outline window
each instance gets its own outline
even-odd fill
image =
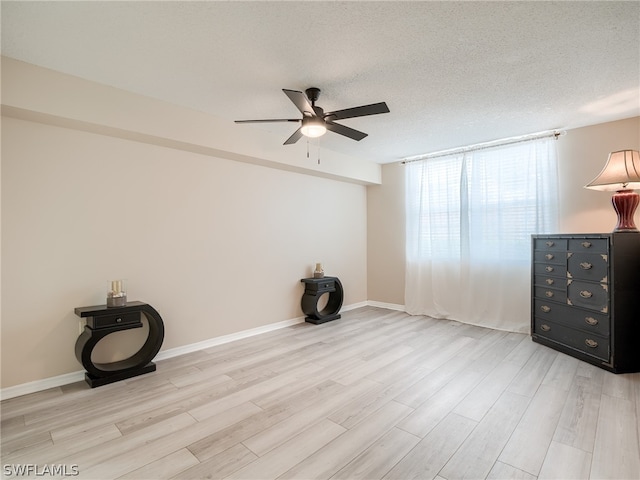
[[[413,294],[430,300],[435,304],[419,308],[417,313],[433,314],[433,305],[447,305],[443,298],[433,298],[433,291],[439,291],[447,278],[451,278],[448,288],[459,295],[478,295],[478,289],[472,292],[461,290],[479,284],[484,274],[486,284],[498,271],[512,279],[518,275],[515,285],[525,289],[530,279],[527,272],[530,262],[531,234],[555,232],[557,228],[557,174],[555,140],[547,138],[443,156],[406,164],[407,262],[407,288],[406,303],[424,303],[411,298]],[[408,285],[411,280],[429,278],[422,286]],[[451,302],[459,302],[454,295],[445,295]],[[501,294],[511,295],[508,289]],[[450,309],[445,307],[445,317]],[[498,283],[505,278],[497,278]]]

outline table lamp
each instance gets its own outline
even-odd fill
[[[610,153],[606,164],[601,172],[585,188],[604,191],[614,191],[612,198],[612,204],[618,216],[618,222],[613,232],[638,232],[634,222],[634,213],[640,201],[640,195],[633,190],[640,189],[640,152],[633,150],[622,150]]]

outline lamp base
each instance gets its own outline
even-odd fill
[[[612,197],[612,203],[614,208],[618,215],[618,222],[613,232],[639,232],[634,222],[634,214],[640,202],[640,195],[633,190],[624,189],[622,190],[618,190]]]

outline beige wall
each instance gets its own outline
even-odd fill
[[[404,166],[399,163],[382,165],[382,184],[367,187],[367,229],[368,247],[367,254],[368,276],[368,300],[399,305],[404,305],[405,246],[404,187]]]
[[[560,189],[560,231],[570,233],[611,232],[617,223],[617,216],[611,204],[611,192],[602,192],[584,188],[603,168],[610,152],[625,149],[640,150],[640,116],[629,119],[570,130],[566,136],[559,139],[558,146]],[[636,224],[640,226],[640,210],[635,215]]]
[[[79,325],[73,307],[105,304],[107,281],[122,278],[127,279],[129,299],[148,302],[160,312],[166,324],[165,350],[301,316],[300,301],[303,289],[299,279],[310,275],[315,261],[322,261],[328,274],[339,276],[345,287],[345,305],[366,301],[366,194],[364,186],[271,169],[5,117],[2,124],[2,387],[82,370],[73,353]]]
[[[572,233],[599,232],[610,232],[615,226],[617,217],[611,205],[611,193],[589,190],[582,187],[598,174],[606,162],[609,152],[624,149],[640,150],[640,116],[629,119],[570,130],[558,140],[560,196],[560,232]],[[368,300],[404,305],[404,176],[402,164],[396,163],[382,166],[382,184],[368,187],[367,204],[368,210]],[[636,214],[636,224],[640,225],[640,210]]]
[[[80,123],[36,115],[31,109],[26,116],[33,120],[2,116],[2,336],[1,341],[2,389],[83,370],[74,355],[74,345],[79,332],[79,319],[73,313],[74,307],[105,304],[108,281],[123,278],[128,284],[128,299],[144,301],[155,307],[165,320],[166,335],[162,350],[177,348],[242,331],[302,317],[299,303],[304,288],[299,279],[310,275],[315,262],[323,262],[327,274],[339,276],[345,288],[344,306],[366,302],[366,187],[356,178],[337,170],[306,174],[218,157],[163,145],[162,137],[150,142],[124,138],[128,135],[95,133],[78,127]],[[97,355],[114,359],[130,355],[145,336],[115,337],[116,333],[103,341]],[[346,178],[340,182],[325,176]]]

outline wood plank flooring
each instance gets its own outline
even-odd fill
[[[159,362],[157,372],[94,389],[82,382],[1,402],[3,477],[15,477],[12,469],[24,465],[38,466],[20,478],[42,478],[43,468],[62,467],[84,479],[423,479],[640,479],[640,374],[615,375],[535,343],[526,335],[502,332],[372,307],[367,307],[343,313],[343,319],[320,325],[302,324]]]

